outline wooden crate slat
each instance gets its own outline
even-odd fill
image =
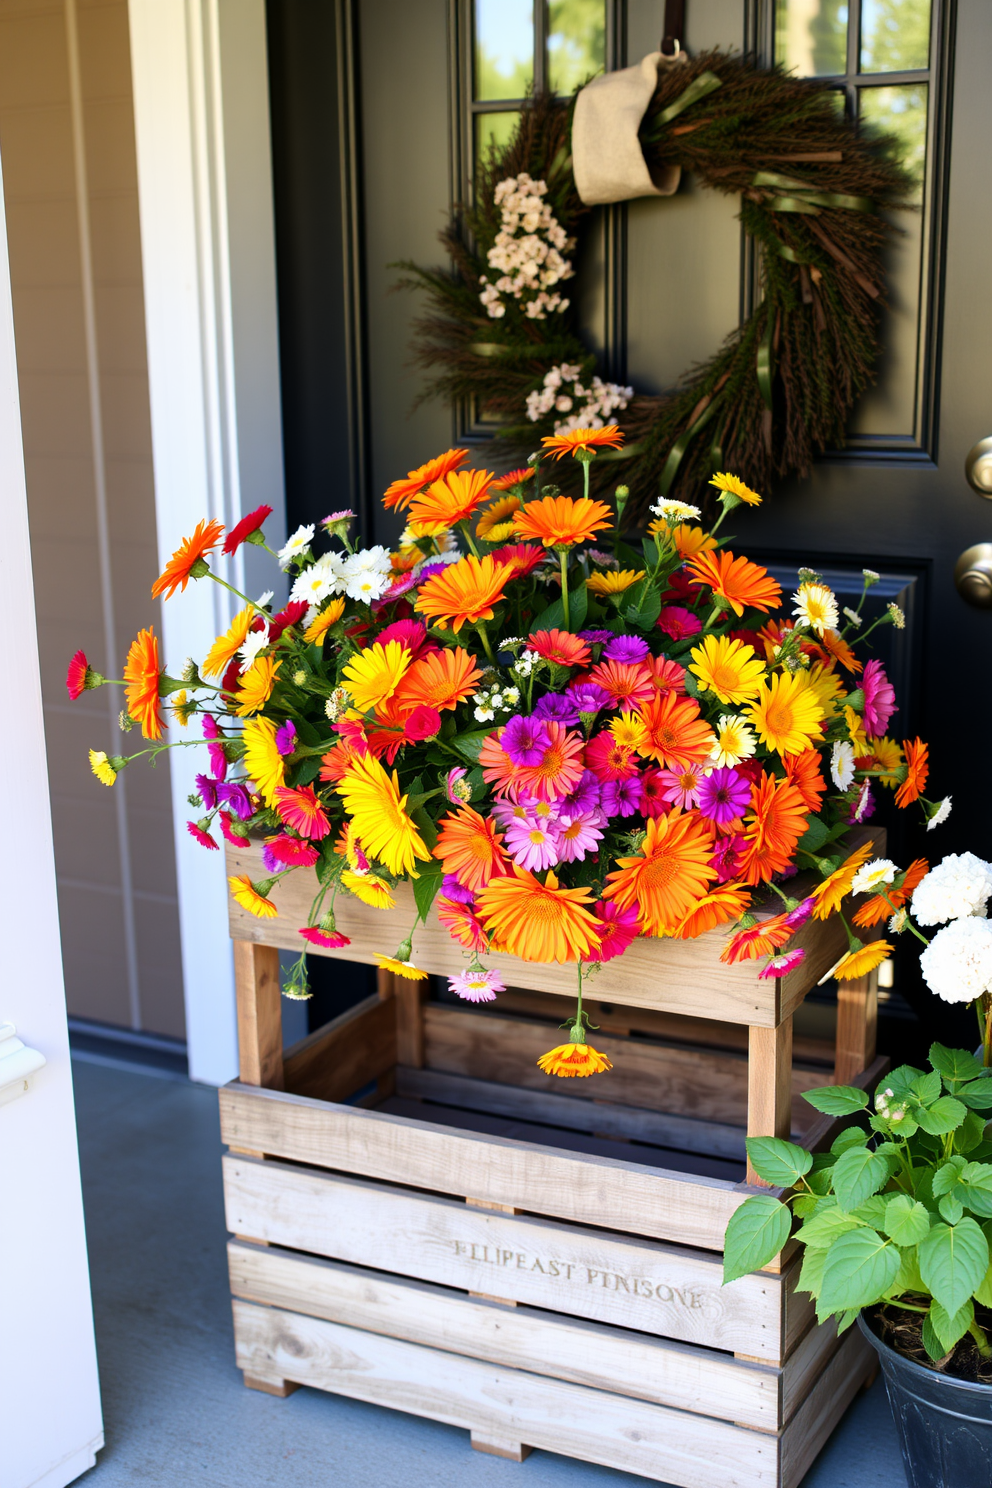
[[[237,1365],[258,1378],[284,1378],[469,1429],[499,1440],[509,1440],[620,1469],[684,1488],[777,1488],[779,1440],[770,1434],[581,1386],[476,1361],[447,1352],[276,1309],[234,1301]]]
[[[375,994],[353,1007],[285,1051],[283,1064],[285,1088],[296,1094],[332,1101],[342,1100],[392,1068],[397,1063],[396,1010],[393,1001]]]
[[[660,1169],[447,1128],[443,1126],[232,1083],[219,1091],[222,1140],[229,1146],[445,1193],[465,1194],[580,1223],[610,1225],[625,1232],[721,1251],[727,1222],[749,1193],[725,1180],[679,1174]]]
[[[796,1411],[782,1435],[781,1479],[783,1488],[797,1488],[867,1376],[876,1366],[876,1353],[853,1325],[843,1337],[831,1360],[817,1378],[809,1394]]]
[[[782,1368],[740,1362],[716,1351],[520,1305],[513,1310],[465,1296],[449,1288],[269,1247],[258,1247],[235,1241],[228,1246],[232,1293],[243,1300],[265,1304],[485,1360],[706,1415],[713,1415],[770,1432],[779,1429],[781,1388],[795,1367],[791,1357]]]
[[[262,1241],[532,1305],[658,1335],[743,1353],[778,1365],[810,1316],[809,1304],[788,1297],[790,1278],[755,1272],[724,1288],[721,1261],[689,1250],[477,1207],[405,1190],[231,1154],[224,1158],[224,1193],[229,1231]]]

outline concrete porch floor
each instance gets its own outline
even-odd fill
[[[282,1401],[246,1389],[235,1367],[227,1277],[216,1092],[181,1079],[75,1059],[74,1068],[81,1157],[107,1444],[94,1468],[78,1482],[98,1488],[200,1488],[376,1488],[395,1484],[413,1488],[534,1488],[618,1488],[645,1484],[645,1479],[538,1451],[520,1465],[474,1453],[463,1430],[304,1388]],[[881,1380],[856,1400],[804,1482],[803,1488],[904,1488],[905,1478]]]

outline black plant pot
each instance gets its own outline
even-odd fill
[[[872,1330],[862,1315],[857,1320],[863,1334],[879,1355],[890,1405],[900,1438],[905,1469],[910,1488],[985,1488],[992,1483],[992,1385],[968,1382],[948,1377],[902,1356],[887,1345]]]

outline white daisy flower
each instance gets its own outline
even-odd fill
[[[251,666],[261,652],[269,643],[269,629],[266,624],[260,630],[250,632],[239,652],[242,659],[238,670],[243,674]]]
[[[285,545],[277,554],[280,567],[284,570],[288,567],[290,563],[308,548],[314,536],[315,526],[312,524],[301,526],[294,532]]]
[[[258,597],[256,604],[256,608],[263,609],[269,606],[273,599],[274,595],[272,590],[268,590]]]
[[[363,549],[340,560],[343,573],[349,577],[357,573],[367,573],[372,572],[387,573],[391,571],[390,552],[381,545],[375,545],[367,549]]]
[[[936,804],[932,812],[928,817],[927,828],[928,832],[943,823],[950,815],[953,797],[949,796]]]
[[[732,767],[744,759],[749,758],[755,754],[757,743],[756,736],[743,715],[728,714],[719,716],[715,729],[716,738],[709,757],[715,766]]]
[[[347,580],[344,591],[347,597],[357,601],[369,603],[382,597],[390,586],[391,580],[390,575],[370,570],[353,574]]]
[[[892,884],[897,871],[895,863],[886,859],[875,859],[863,865],[855,874],[851,884],[851,892],[856,894],[865,893],[875,893],[882,885]]]
[[[794,613],[799,621],[822,637],[826,631],[836,629],[839,619],[837,602],[833,593],[826,585],[815,583],[803,583],[794,596]]]
[[[672,499],[659,501],[650,508],[653,514],[671,526],[700,516],[700,507]]]
[[[855,758],[853,746],[848,740],[834,742],[831,755],[830,768],[832,780],[838,791],[847,791],[854,782],[855,770],[854,762]]]
[[[334,593],[339,593],[345,581],[341,571],[341,561],[335,553],[328,553],[300,573],[294,582],[290,594],[291,600],[296,601],[304,600],[313,605],[317,605]]]

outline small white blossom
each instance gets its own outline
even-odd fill
[[[798,622],[813,630],[816,634],[822,637],[827,630],[833,630],[837,628],[839,618],[836,599],[832,591],[826,585],[815,583],[803,583],[793,597],[794,603],[793,609]]]
[[[265,624],[260,630],[250,632],[240,650],[241,662],[239,670],[242,674],[251,666],[259,654],[269,643],[269,627]]]
[[[477,706],[474,710],[474,716],[477,721],[482,722],[490,722],[494,720],[495,714],[492,708],[488,707]]]
[[[905,629],[905,615],[902,609],[898,605],[893,602],[888,605],[887,611],[895,627],[900,630]]]
[[[345,584],[345,593],[347,597],[357,601],[369,603],[381,598],[390,587],[391,580],[388,575],[370,570],[353,574]]]
[[[888,928],[890,933],[895,934],[902,934],[908,923],[909,917],[908,912],[905,907],[900,907],[895,914],[891,916],[888,922]]]
[[[285,570],[294,559],[307,550],[314,536],[315,529],[314,524],[301,526],[292,534],[283,548],[277,553],[280,568]]]
[[[921,954],[920,965],[924,979],[931,990],[946,1001],[953,1003],[969,1003],[992,988],[992,922],[976,915],[954,920],[939,931]]]
[[[701,513],[698,506],[672,499],[664,499],[651,506],[651,512],[670,526],[699,517]]]
[[[832,749],[830,765],[831,777],[836,788],[840,791],[847,791],[854,782],[855,772],[855,757],[853,747],[849,741],[845,740],[835,742]]]
[[[932,830],[947,820],[951,811],[952,797],[948,796],[936,805],[934,811],[928,816],[927,827],[928,831]]]
[[[508,686],[503,693],[504,705],[512,709],[519,703],[520,697],[519,689],[514,686]]]
[[[625,409],[634,395],[633,388],[602,381],[598,376],[593,376],[588,388],[580,381],[582,370],[579,364],[562,363],[551,368],[545,376],[543,386],[527,395],[526,408],[528,419],[536,423],[553,411],[569,415],[556,421],[554,425],[555,434],[560,435],[574,428],[600,428],[613,421],[614,411]],[[570,388],[567,394],[560,390],[566,385]]]
[[[930,926],[965,917],[984,915],[989,897],[992,893],[992,865],[967,852],[963,854],[950,854],[926,874],[914,891],[912,898],[913,915],[920,925]]]
[[[337,687],[325,702],[325,713],[330,722],[334,723],[351,705],[352,699],[348,690],[343,687]]]
[[[867,587],[871,587],[880,581],[880,574],[872,569],[864,568],[862,572]]]
[[[843,614],[854,626],[860,627],[862,623],[862,617],[851,607],[845,606],[843,610]]]
[[[272,590],[267,590],[260,596],[256,602],[256,608],[263,609],[270,605],[274,596]]]
[[[575,247],[575,240],[568,237],[543,198],[547,192],[546,183],[523,173],[498,183],[494,193],[494,204],[501,209],[501,228],[487,254],[488,265],[500,276],[491,281],[489,275],[482,275],[480,299],[490,318],[501,318],[506,314],[507,296],[518,301],[526,316],[534,320],[544,320],[552,312],[565,310],[570,302],[555,289],[556,284],[574,275],[574,268],[566,256]]]
[[[851,892],[856,894],[873,893],[883,884],[887,885],[893,883],[897,870],[895,863],[886,859],[876,859],[863,865],[855,874],[851,884]]]

